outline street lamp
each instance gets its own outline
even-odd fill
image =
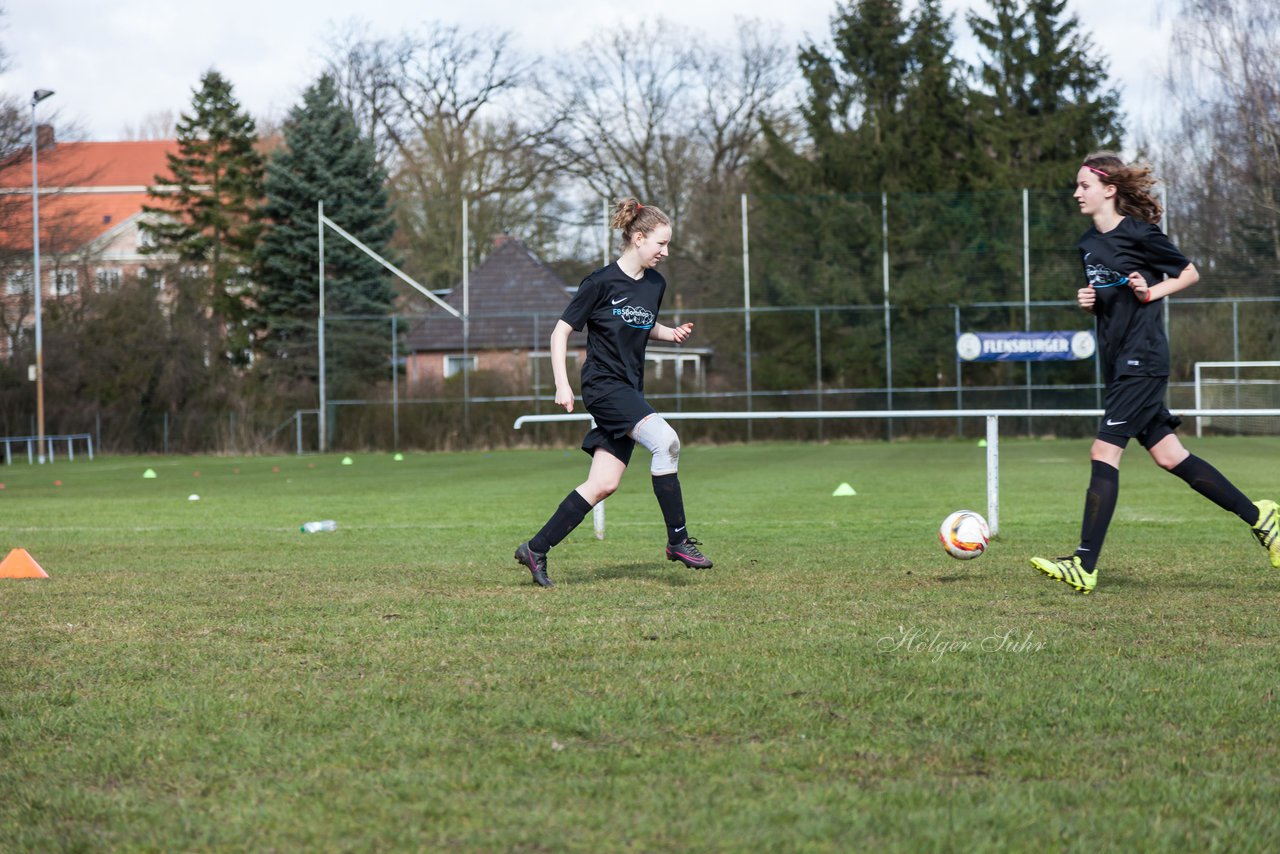
[[[33,94],[31,105],[32,147],[33,270],[33,289],[34,295],[37,402],[37,457],[40,464],[45,463],[44,430],[45,426],[44,405],[42,337],[42,293],[40,267],[40,245],[38,179],[38,129],[36,121],[36,106],[42,101],[55,94],[52,90],[36,89]]]

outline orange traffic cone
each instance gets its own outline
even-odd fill
[[[14,548],[0,563],[0,578],[48,578],[49,576],[24,548]]]

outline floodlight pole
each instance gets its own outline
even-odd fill
[[[42,296],[40,260],[39,201],[38,176],[38,129],[36,121],[36,107],[42,101],[55,94],[52,90],[36,89],[33,94],[31,105],[32,146],[33,269],[34,321],[37,397],[37,458],[40,465],[45,463],[45,428],[42,329]]]

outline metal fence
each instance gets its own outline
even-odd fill
[[[1090,330],[1093,321],[1073,303],[1080,272],[1073,239],[1085,226],[1067,192],[1057,191],[720,198],[702,204],[676,225],[677,250],[663,268],[670,285],[661,322],[695,321],[696,335],[681,352],[697,357],[651,365],[645,393],[660,408],[676,411],[829,409],[1096,408],[1102,399],[1096,362],[965,363],[955,355],[959,332]],[[168,403],[162,413],[109,410],[54,385],[47,432],[90,433],[99,451],[253,453],[318,448],[322,422],[332,449],[450,449],[577,441],[576,430],[549,425],[515,436],[509,425],[520,414],[555,411],[547,341],[558,314],[522,315],[511,349],[536,354],[514,370],[465,372],[433,386],[411,385],[404,369],[406,336],[421,317],[326,318],[335,339],[343,324],[378,329],[386,367],[385,381],[339,392],[345,397],[324,400],[323,418],[298,412],[320,404],[316,389],[300,388],[287,402],[254,395],[222,409]],[[1174,197],[1166,221],[1172,235],[1205,276],[1199,287],[1164,301],[1164,320],[1172,351],[1171,405],[1190,407],[1193,365],[1198,361],[1280,360],[1280,260],[1225,236],[1176,233],[1180,219]],[[690,438],[716,440],[964,435],[965,425],[912,418],[912,423],[698,424]],[[570,259],[549,259],[569,282],[607,258],[609,235],[596,204]],[[24,383],[0,389],[0,435],[36,433]],[[1006,420],[1006,430],[1032,434],[1086,432],[1088,427],[1030,417]],[[343,387],[341,358],[329,362],[330,394]],[[471,319],[502,316],[472,304]]]

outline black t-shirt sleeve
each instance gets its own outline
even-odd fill
[[[1157,225],[1146,224],[1146,233],[1141,235],[1140,239],[1146,261],[1154,272],[1170,277],[1176,277],[1191,263]]]
[[[585,328],[598,300],[600,286],[592,277],[588,276],[582,282],[578,290],[562,314],[561,319],[573,327],[574,331],[581,331]]]

